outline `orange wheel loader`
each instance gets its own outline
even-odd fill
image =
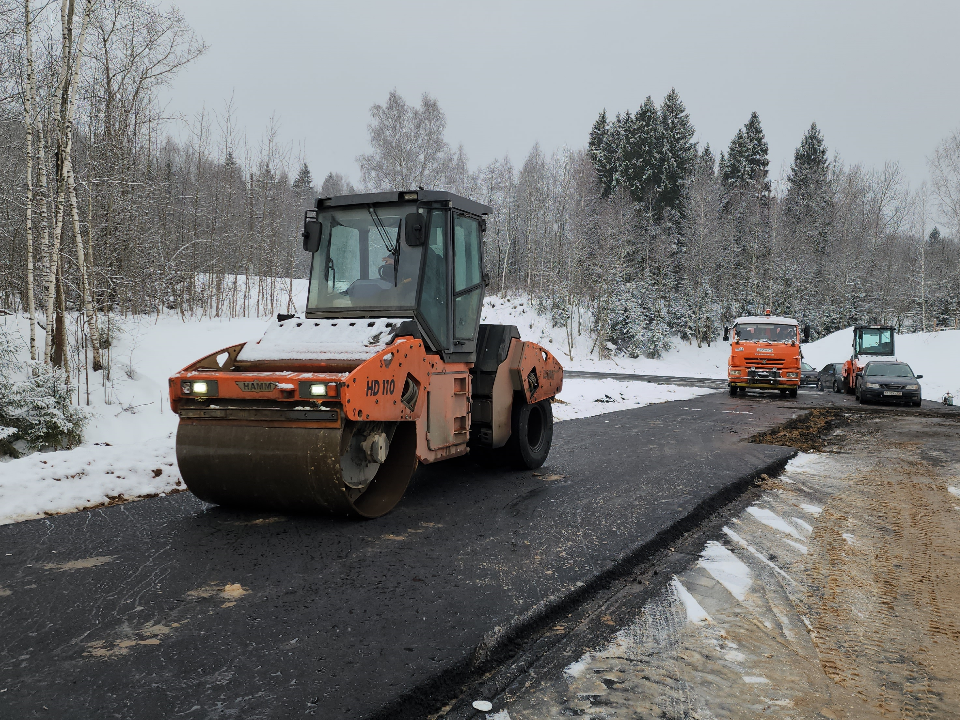
[[[170,406],[180,417],[175,448],[180,471],[188,488],[202,500],[222,505],[374,518],[391,510],[400,500],[417,465],[465,455],[470,447],[501,449],[525,469],[541,466],[549,453],[553,431],[552,398],[561,390],[563,373],[559,362],[541,346],[521,340],[515,325],[480,325],[485,283],[481,243],[490,207],[447,192],[419,190],[321,198],[305,214],[303,246],[312,256],[306,311],[301,316],[279,315],[258,341],[234,345],[200,359],[169,379]]]

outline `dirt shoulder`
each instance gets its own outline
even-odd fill
[[[860,412],[845,409],[817,409],[755,439],[807,450],[717,534],[655,598],[644,597],[631,619],[604,630],[604,622],[585,623],[563,651],[543,660],[499,698],[494,710],[513,720],[573,716],[613,719],[643,717],[960,718],[960,431],[960,421],[933,413]],[[624,593],[596,616],[622,618],[630,593]]]

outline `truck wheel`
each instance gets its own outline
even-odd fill
[[[788,391],[789,390],[785,389],[782,388],[778,390],[781,396],[786,396]]]
[[[789,397],[794,398],[798,397],[798,388],[792,388],[788,390]]]
[[[729,393],[731,397],[735,397],[737,394],[737,387],[732,385],[730,386],[729,387]]]
[[[552,444],[553,426],[552,406],[548,399],[532,404],[525,403],[520,395],[514,402],[512,414],[511,435],[508,446],[520,468],[535,469],[543,465],[549,453]]]

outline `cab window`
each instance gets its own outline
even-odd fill
[[[423,318],[438,341],[441,350],[447,348],[449,339],[447,319],[447,281],[445,212],[436,210],[429,212],[427,236],[424,246],[423,277],[419,308]]]
[[[481,254],[479,224],[476,219],[457,215],[454,220],[453,250],[454,270],[454,338],[458,341],[465,341],[474,338],[482,298],[481,267],[480,258]]]

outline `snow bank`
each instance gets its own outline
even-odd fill
[[[113,322],[112,377],[105,381],[100,374],[91,374],[92,384],[88,389],[83,375],[80,379],[81,406],[85,407],[88,390],[92,415],[82,445],[72,450],[38,453],[20,459],[0,458],[0,524],[76,510],[113,501],[123,494],[126,499],[182,490],[182,482],[176,466],[174,447],[178,417],[169,409],[167,392],[169,376],[189,363],[216,350],[261,336],[270,320],[258,318],[183,320],[178,316],[127,318]],[[24,317],[6,318],[7,329],[28,338],[28,321]],[[25,367],[27,343],[22,343],[21,352]]]
[[[960,359],[960,330],[946,330],[938,332],[899,334],[895,336],[896,359],[909,364],[915,373],[925,375],[921,382],[922,394],[925,399],[939,401],[947,391],[960,398],[960,377],[956,372]],[[831,334],[815,342],[803,345],[802,350],[804,359],[818,370],[831,362],[842,362],[850,358],[852,353],[853,331],[851,327]]]
[[[725,378],[730,346],[721,340],[703,348],[674,339],[674,348],[659,359],[617,357],[607,360],[599,360],[593,337],[588,331],[592,319],[586,312],[579,323],[574,317],[574,334],[571,342],[566,327],[553,328],[549,317],[538,315],[529,300],[523,297],[503,298],[494,296],[484,299],[482,323],[516,324],[522,338],[540,344],[556,356],[566,369],[688,377]]]
[[[0,466],[3,476],[0,482],[0,525],[8,523],[100,505],[125,499],[148,496],[183,488],[175,460],[173,436],[151,437],[136,445],[126,444],[114,446],[88,444],[69,450],[33,454]]]
[[[685,400],[715,391],[708,389],[669,385],[661,385],[647,382],[573,378],[564,380],[563,388],[553,406],[554,419],[558,421],[594,416],[615,411],[675,400]]]

